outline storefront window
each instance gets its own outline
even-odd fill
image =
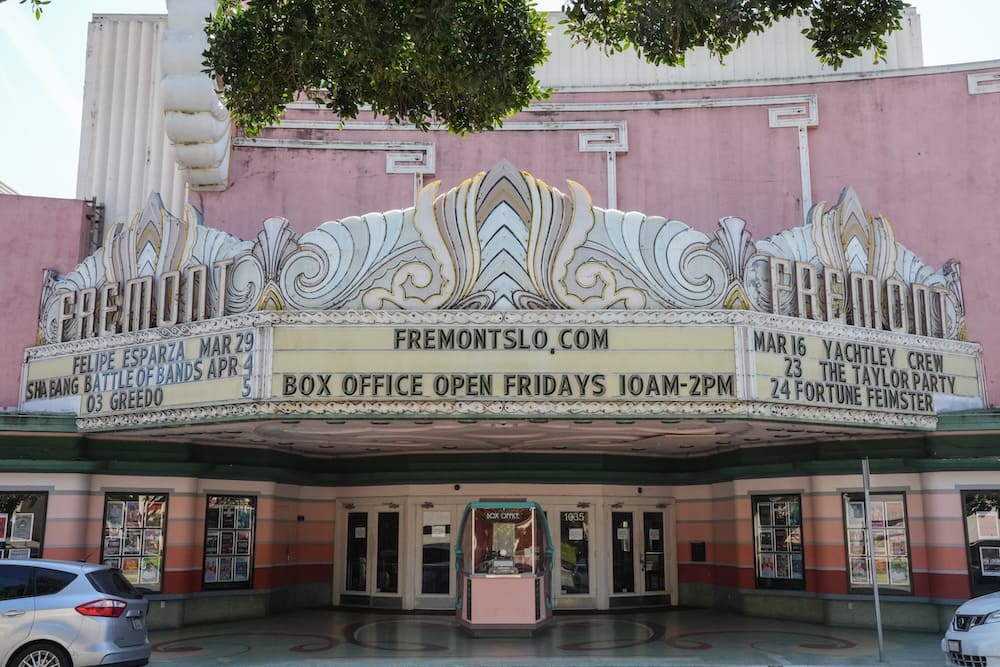
[[[253,562],[255,543],[256,496],[208,496],[206,511],[205,553],[203,572],[203,586],[207,589],[230,588],[249,588],[252,584]]]
[[[768,495],[764,496],[752,496],[756,553],[756,588],[803,590],[805,586],[801,504],[801,495]]]
[[[165,546],[165,534],[168,497],[160,494],[148,495],[129,493],[107,493],[105,497],[101,560],[106,564],[121,569],[128,580],[138,587],[154,591],[162,591],[163,557]]]
[[[881,591],[907,593],[913,592],[904,494],[870,494],[871,504],[867,514],[870,522],[870,534],[866,523],[865,500],[863,494],[844,494],[844,508],[849,580],[851,590],[869,590],[876,581]]]
[[[1000,511],[1000,490],[988,490],[986,491],[965,491],[962,495],[966,530],[968,559],[970,571],[972,595],[977,596],[1000,590],[1000,523],[997,518]]]
[[[587,511],[560,512],[560,538],[561,588],[563,594],[589,594],[589,524]]]
[[[15,559],[41,558],[42,544],[45,529],[48,492],[30,492],[4,492],[0,494],[0,557]]]

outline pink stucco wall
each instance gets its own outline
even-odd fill
[[[87,207],[83,201],[6,195],[0,195],[0,301],[3,311],[0,330],[0,407],[17,406],[24,349],[35,344],[43,268],[53,268],[62,273],[73,270],[85,255],[89,225],[85,217]]]

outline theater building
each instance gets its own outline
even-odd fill
[[[834,74],[808,60],[793,21],[743,46],[727,70],[707,59],[680,74],[570,50],[554,36],[554,61],[539,76],[556,91],[491,133],[463,138],[363,117],[344,122],[306,103],[292,104],[283,123],[249,139],[233,126],[200,70],[200,3],[168,3],[168,17],[96,16],[91,26],[78,201],[0,195],[0,295],[5,312],[0,359],[0,545],[4,557],[83,558],[115,564],[150,593],[154,628],[329,604],[424,612],[456,609],[456,548],[486,577],[485,557],[503,562],[498,578],[544,573],[533,612],[696,606],[846,625],[869,625],[876,584],[886,627],[942,629],[959,601],[1000,588],[1000,420],[992,405],[1000,347],[992,278],[998,241],[993,175],[1000,170],[1000,62],[924,68],[919,55],[919,17],[911,10],[885,64],[860,63]],[[551,531],[552,559],[539,550],[542,522]],[[861,471],[865,459],[872,470],[867,501]],[[471,502],[476,515],[465,534],[461,524]]]

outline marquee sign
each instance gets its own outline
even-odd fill
[[[439,196],[436,182],[423,190],[414,208],[328,222],[299,237],[283,219],[269,219],[252,243],[203,226],[192,208],[181,220],[165,212],[157,196],[133,222],[110,228],[104,246],[67,276],[49,281],[42,299],[38,347],[28,349],[22,381],[22,411],[74,411],[85,430],[282,414],[562,416],[640,414],[782,418],[933,429],[937,411],[985,405],[979,345],[964,342],[964,314],[957,263],[935,272],[896,242],[887,221],[866,215],[850,189],[829,211],[815,206],[806,225],[754,243],[741,220],[726,217],[711,237],[674,220],[595,208],[583,188],[571,182],[567,195],[504,163]]]

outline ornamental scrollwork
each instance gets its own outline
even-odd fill
[[[903,317],[915,318],[915,305],[906,303],[911,285],[925,287],[925,331],[909,331],[945,339],[964,340],[965,316],[959,267],[955,261],[935,270],[898,243],[889,221],[866,213],[852,188],[845,189],[834,206],[814,205],[803,225],[755,242],[742,219],[724,216],[710,235],[667,217],[596,208],[584,187],[569,181],[565,193],[503,161],[442,194],[440,181],[424,187],[413,207],[330,221],[300,236],[281,218],[267,219],[256,238],[248,242],[202,225],[201,215],[189,206],[180,219],[167,212],[157,194],[131,222],[112,225],[102,247],[67,275],[47,278],[40,307],[39,342],[56,345],[82,338],[139,333],[140,329],[189,325],[199,320],[256,313],[476,311],[533,312],[580,311],[594,312],[741,311],[797,317],[799,292],[772,286],[775,261],[812,266],[815,282],[839,274],[844,290],[852,289],[848,276],[861,275],[899,296]],[[148,275],[156,279],[144,288],[150,293],[136,298],[129,282]],[[891,323],[894,313],[886,295],[874,319]],[[131,298],[149,300],[142,317],[136,319]],[[816,303],[822,315],[834,298],[824,292]],[[899,330],[898,326],[877,323],[870,328]],[[122,314],[131,307],[132,323]]]

